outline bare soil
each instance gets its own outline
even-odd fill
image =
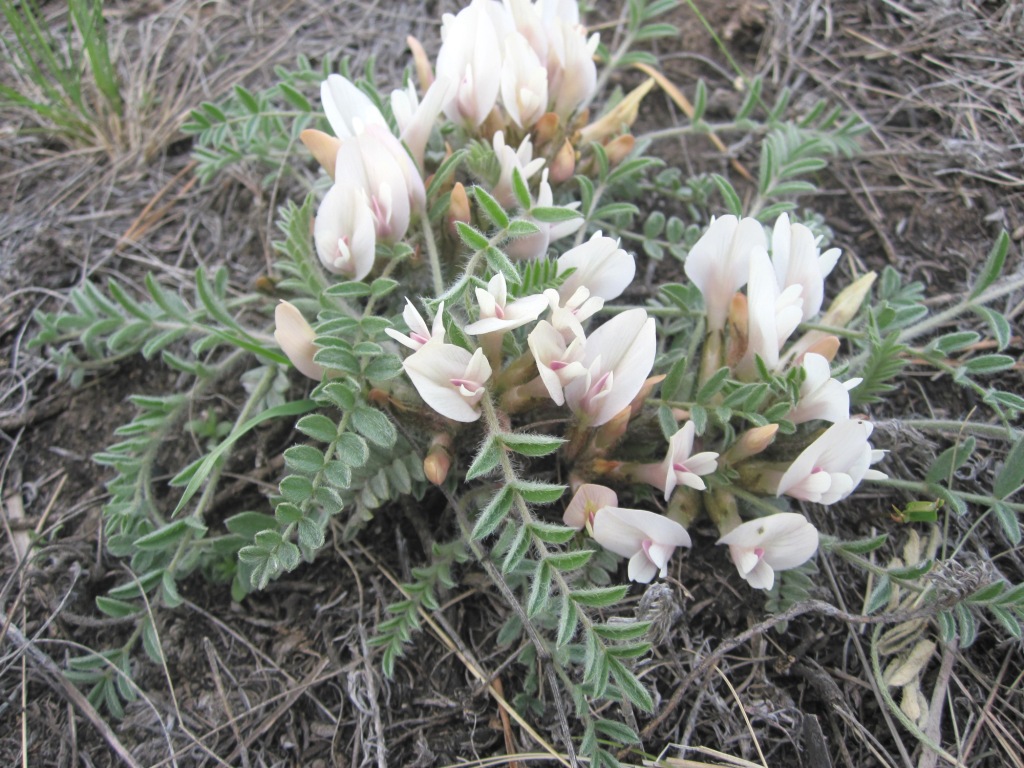
[[[158,119],[125,128],[137,137],[120,150],[67,148],[11,113],[0,124],[0,296],[0,473],[4,529],[0,600],[3,623],[31,642],[27,652],[12,635],[0,647],[0,765],[57,765],[423,766],[477,764],[515,748],[523,765],[541,750],[524,730],[503,724],[497,707],[435,630],[422,632],[389,681],[367,643],[410,568],[422,563],[429,545],[401,509],[385,509],[354,545],[328,544],[317,562],[235,604],[225,588],[196,577],[184,586],[185,605],[157,613],[166,669],[139,658],[134,675],[142,695],[117,722],[83,704],[53,672],[83,649],[114,647],[132,628],[98,614],[92,600],[124,577],[124,565],[104,551],[100,517],[107,475],[89,459],[131,415],[128,394],[166,391],[175,374],[133,358],[89,376],[79,390],[58,382],[48,359],[25,345],[35,332],[32,312],[59,307],[74,286],[115,278],[137,289],[148,270],[169,284],[189,281],[196,267],[229,266],[234,284],[246,290],[271,267],[272,210],[293,190],[261,187],[262,170],[241,168],[206,186],[190,180],[190,142],[176,130],[189,106],[224,95],[237,81],[255,89],[273,82],[273,65],[351,55],[356,70],[372,55],[380,83],[395,83],[407,60],[404,37],[413,33],[433,50],[441,12],[457,10],[452,2],[250,2],[242,4],[115,3],[107,17],[125,81],[167,106]],[[962,293],[1001,228],[1012,232],[1011,269],[1019,268],[1024,217],[1024,9],[1013,3],[972,0],[732,0],[697,4],[745,74],[764,74],[769,98],[789,86],[798,110],[826,97],[870,124],[859,157],[834,161],[812,206],[823,213],[845,255],[844,269],[893,267],[924,284],[936,307]],[[651,756],[677,757],[679,746],[705,746],[759,764],[813,768],[935,765],[881,704],[865,662],[864,582],[838,563],[822,564],[817,597],[839,610],[810,606],[781,632],[766,631],[729,643],[766,618],[763,602],[698,550],[679,560],[665,588],[633,594],[638,609],[658,619],[657,646],[643,673],[660,696],[655,716],[637,721]],[[952,672],[933,666],[926,680],[949,674],[944,728],[933,736],[971,767],[1023,766],[1022,648],[987,629],[969,652],[952,651]],[[977,404],[945,381],[910,368],[901,396],[874,411],[879,447],[891,449],[890,474],[913,478],[948,444],[899,429],[905,415],[960,420]],[[441,632],[468,651],[514,697],[523,673],[494,639],[506,610],[483,578],[467,571],[464,590],[449,595]],[[672,13],[683,34],[656,47],[665,74],[687,93],[700,76],[709,84],[712,117],[725,117],[739,98],[730,64],[689,6]],[[729,174],[744,195],[754,191],[730,169],[730,158],[753,167],[752,147],[740,141],[726,157],[702,136],[656,147],[670,165]],[[891,529],[890,507],[908,499],[866,492],[822,524],[827,533],[851,538]],[[259,508],[288,435],[273,434],[254,450],[255,484],[241,482],[220,513]],[[993,558],[1013,583],[1024,581],[1024,558],[983,527],[964,556],[964,580]],[[674,104],[657,92],[650,97],[637,132],[683,121]],[[996,467],[982,457],[959,480],[983,492]],[[534,726],[555,746],[560,738],[551,706]],[[698,660],[725,646],[714,673],[695,675]],[[427,521],[443,513],[443,498],[429,496],[418,513]],[[16,549],[31,531],[35,558],[19,567]],[[1022,296],[1001,306],[1019,333]],[[613,4],[601,2],[591,20],[614,22]],[[1003,385],[1024,392],[1018,370]],[[624,88],[641,79],[624,73]],[[1021,355],[1019,336],[1008,353]]]

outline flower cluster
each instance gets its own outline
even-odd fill
[[[439,414],[458,422],[472,422],[480,418],[480,400],[494,372],[500,370],[503,335],[514,329],[534,324],[527,336],[528,354],[516,367],[515,374],[535,372],[531,379],[518,383],[508,377],[496,389],[508,411],[522,410],[532,401],[544,397],[559,405],[565,404],[579,420],[594,428],[607,423],[629,406],[643,386],[654,364],[656,341],[654,322],[642,308],[623,311],[587,335],[583,324],[610,300],[619,296],[632,279],[635,269],[634,258],[620,248],[617,241],[599,234],[558,258],[558,273],[570,275],[559,288],[509,301],[505,277],[500,273],[491,278],[486,287],[475,289],[478,319],[464,326],[465,332],[481,339],[475,353],[444,341],[443,332],[430,337],[404,361],[404,367],[422,399]],[[404,316],[411,329],[426,327],[418,312]]]
[[[549,112],[565,122],[592,97],[596,88],[596,68],[592,58],[599,42],[596,34],[588,38],[580,22],[577,4],[572,0],[504,0],[475,0],[456,15],[444,14],[442,31],[442,46],[436,62],[436,80],[450,84],[443,109],[452,122],[477,129],[499,109],[502,114],[498,119],[528,130]]]
[[[629,558],[629,578],[646,582],[662,574],[674,549],[691,545],[687,529],[703,512],[713,519],[740,575],[754,588],[771,589],[775,572],[800,566],[817,552],[818,532],[800,513],[759,515],[736,494],[787,496],[828,505],[846,497],[864,479],[882,475],[869,467],[883,456],[868,443],[873,425],[850,411],[850,391],[860,380],[838,381],[830,368],[840,340],[817,329],[792,339],[800,324],[820,317],[825,280],[841,256],[837,248],[822,252],[811,230],[781,214],[768,234],[758,220],[725,215],[713,220],[684,260],[684,272],[704,297],[704,333],[696,378],[703,385],[725,369],[736,386],[789,377],[794,395],[772,421],[743,431],[715,429],[690,416],[691,404],[661,400],[675,422],[663,451],[643,449],[654,461],[621,461],[614,457],[662,376],[651,377],[659,347],[655,319],[641,306],[622,309],[598,319],[632,283],[637,265],[616,239],[597,233],[556,257],[553,279],[530,293],[508,283],[512,262],[545,258],[553,244],[585,226],[572,201],[553,217],[554,186],[570,176],[577,157],[572,144],[605,139],[631,122],[648,83],[627,96],[608,115],[588,126],[580,126],[596,83],[592,55],[598,38],[585,36],[574,3],[563,0],[474,0],[465,10],[444,17],[443,42],[434,69],[412,39],[423,99],[412,84],[390,95],[395,131],[371,98],[351,81],[333,74],[322,85],[323,108],[335,136],[308,130],[302,138],[334,181],[318,208],[312,235],[323,267],[347,280],[361,280],[373,272],[380,247],[410,238],[415,219],[427,222],[428,149],[438,123],[447,117],[460,140],[490,148],[493,173],[477,172],[477,202],[515,212],[521,231],[496,240],[507,268],[495,269],[486,281],[476,275],[477,257],[448,302],[408,297],[402,316],[409,333],[385,331],[408,352],[401,366],[427,410],[433,445],[450,446],[457,431],[483,419],[490,435],[529,411],[566,408],[545,418],[568,424],[560,459],[576,493],[565,514],[565,524],[587,532],[609,551]],[[293,364],[308,376],[321,380],[326,372],[314,362],[315,333],[296,308],[284,301],[278,308],[276,338]],[[466,188],[454,179],[445,185],[447,236],[454,235],[453,262],[466,226],[476,233],[480,252],[496,247],[473,225],[473,211]],[[597,482],[649,484],[666,504],[663,513],[619,507],[615,490]],[[871,281],[861,279],[842,292],[820,320],[822,326],[842,327],[853,317]],[[424,473],[435,483],[445,482],[452,464],[431,449]],[[769,449],[782,425],[806,439],[788,441],[801,451]],[[386,396],[405,409],[413,395],[399,388]],[[443,279],[435,264],[435,287]]]
[[[713,221],[705,235],[695,244],[684,264],[685,272],[702,293],[706,308],[708,336],[705,346],[704,372],[713,371],[726,364],[741,379],[756,379],[762,369],[776,374],[792,364],[803,368],[798,402],[785,418],[795,424],[819,420],[833,423],[786,468],[765,473],[774,483],[774,493],[829,505],[848,496],[865,477],[885,477],[869,467],[883,457],[868,442],[873,426],[863,418],[851,417],[849,391],[860,383],[860,378],[842,382],[831,377],[830,362],[839,349],[839,338],[810,330],[786,349],[786,343],[801,322],[817,317],[822,307],[825,280],[840,256],[838,248],[821,252],[811,230],[781,214],[771,231],[771,254],[763,228],[755,219],[725,216]],[[843,326],[849,321],[871,283],[862,279],[841,293],[824,318],[826,325]],[[747,294],[737,293],[745,284]]]

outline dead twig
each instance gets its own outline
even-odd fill
[[[123,764],[136,768],[141,767],[110,727],[88,700],[63,674],[61,670],[53,660],[22,633],[19,628],[0,612],[0,620],[6,627],[6,634],[19,653],[23,653],[33,666],[61,696],[65,698],[73,707],[93,725]]]

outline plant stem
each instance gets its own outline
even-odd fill
[[[1002,500],[989,496],[960,491],[949,491],[960,497],[967,502],[988,506],[992,506],[998,502],[1010,509],[1017,512],[1024,512],[1024,503]],[[880,485],[905,490],[909,490],[920,494],[935,495],[930,489],[928,483],[921,481],[911,481],[894,478],[886,478],[884,479],[875,479],[870,481]]]
[[[943,432],[972,434],[976,436],[1013,442],[1018,440],[1024,435],[1024,431],[1007,427],[990,424],[973,423],[953,420],[923,419],[894,419],[889,422],[897,429],[904,427],[919,429],[929,429]],[[885,422],[876,422],[876,426],[884,426]]]
[[[278,367],[269,365],[260,382],[249,396],[236,418],[229,435],[233,433],[246,423],[258,403],[262,401],[270,390],[278,373]],[[207,478],[205,487],[190,516],[195,519],[202,520],[207,507],[215,495],[220,475],[223,469],[223,462],[214,465]],[[168,573],[173,574],[184,553],[192,544],[195,532],[190,528],[182,538],[167,568]],[[228,364],[232,358],[228,358],[223,365]],[[236,351],[233,356],[243,354]]]
[[[690,135],[702,135],[744,130],[750,130],[750,125],[740,125],[736,121],[711,124],[702,120],[697,123],[654,130],[638,136],[637,141],[659,140]],[[762,130],[767,130],[768,126],[761,126]]]
[[[1008,280],[996,286],[976,297],[964,299],[951,307],[904,329],[900,334],[899,341],[903,343],[923,335],[958,317],[975,306],[982,306],[1024,287],[1024,275],[1019,275],[1014,279]]]
[[[439,296],[444,292],[444,282],[437,245],[429,219],[429,215],[425,213],[421,218],[424,239],[432,274],[434,295]]]

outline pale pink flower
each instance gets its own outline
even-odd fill
[[[403,318],[410,331],[410,335],[405,335],[394,329],[390,328],[385,329],[385,333],[401,344],[413,350],[418,350],[433,339],[443,341],[444,335],[443,316],[444,302],[441,302],[433,320],[432,327],[428,328],[425,321],[411,301],[407,298],[407,303],[403,311]]]
[[[534,5],[539,11],[546,28],[550,28],[554,22],[559,21],[570,27],[579,27],[581,23],[578,0],[535,0]]]
[[[374,215],[369,203],[365,189],[357,183],[346,180],[333,185],[325,196],[318,209],[314,224],[314,242],[319,258],[327,270],[353,280],[361,280],[371,271],[375,259],[376,231]]]
[[[869,422],[857,419],[836,422],[801,453],[781,477],[777,489],[777,495],[785,494],[797,499],[829,505],[847,497],[864,478],[879,479],[886,477],[883,473],[869,469],[870,465],[880,461],[884,455],[883,451],[873,450],[868,440],[874,426]]]
[[[705,302],[709,331],[723,330],[730,304],[735,293],[747,282],[750,271],[750,258],[752,250],[756,248],[764,249],[766,245],[764,231],[760,223],[752,218],[738,219],[730,214],[713,220],[705,233],[691,249],[684,263],[684,270],[687,276],[700,290]]]
[[[563,515],[563,521],[565,525],[580,530],[584,528],[592,530],[594,517],[599,509],[606,507],[616,507],[618,502],[617,495],[611,488],[596,484],[583,484],[577,490]]]
[[[657,345],[654,320],[642,309],[630,309],[616,316],[598,328],[587,338],[582,361],[588,373],[569,382],[565,388],[566,401],[572,411],[583,417],[589,426],[599,426],[609,421],[631,402],[640,391],[653,366]]]
[[[539,375],[549,395],[557,406],[565,403],[564,388],[567,384],[578,377],[586,375],[587,371],[583,364],[584,338],[575,336],[568,344],[563,335],[547,321],[540,321],[530,333],[527,340],[537,366]]]
[[[834,423],[849,420],[850,391],[863,380],[858,377],[843,383],[831,377],[829,361],[821,355],[814,353],[808,353],[803,356],[802,366],[805,372],[805,377],[800,389],[800,400],[785,418],[794,423],[801,423],[813,420],[822,420]]]
[[[314,342],[316,334],[298,309],[293,304],[282,300],[275,309],[275,326],[274,337],[281,349],[292,363],[302,374],[318,382],[323,379],[324,368],[312,360],[318,348]]]
[[[425,403],[443,416],[459,422],[472,422],[480,418],[479,402],[485,394],[485,385],[491,375],[491,368],[482,349],[478,349],[472,354],[461,347],[432,339],[404,361],[403,366]]]
[[[572,218],[560,222],[543,224],[548,228],[549,240],[552,243],[575,233],[585,225],[586,221],[582,215],[577,215]],[[578,200],[569,203],[563,206],[553,206],[553,193],[549,181],[549,169],[545,168],[542,172],[535,205],[542,207],[560,207],[566,210],[577,212],[581,204]]]
[[[506,279],[502,273],[497,273],[488,283],[487,290],[477,288],[475,291],[481,315],[477,321],[466,326],[465,332],[474,335],[510,330],[535,321],[548,305],[548,299],[540,293],[508,302]]]
[[[666,576],[668,562],[676,547],[688,547],[692,545],[689,535],[680,524],[661,515],[648,511],[605,506],[595,511],[593,519],[593,538],[606,549],[620,556],[630,558],[628,566],[628,576],[630,580],[648,584],[656,575]]]
[[[527,40],[534,52],[539,62],[546,62],[548,45],[544,19],[538,6],[527,0],[503,0],[503,5],[517,32]],[[545,81],[548,75],[545,71]]]
[[[580,286],[586,287],[591,295],[609,301],[620,296],[633,280],[636,268],[633,256],[619,246],[619,240],[604,236],[598,231],[587,241],[571,249],[558,258],[558,274],[574,269],[559,288],[558,293],[564,299],[571,297]]]
[[[662,466],[664,470],[664,497],[667,502],[676,486],[683,485],[701,491],[706,490],[706,485],[701,476],[710,474],[717,470],[717,461],[719,454],[715,452],[704,452],[692,454],[695,432],[694,422],[688,421],[671,438],[668,452]]]
[[[772,589],[775,572],[796,568],[809,560],[817,551],[819,540],[818,531],[804,516],[796,513],[778,513],[743,523],[719,539],[716,543],[728,545],[731,557],[741,576],[755,589]]]
[[[783,290],[792,285],[800,285],[802,289],[802,322],[818,314],[824,298],[824,279],[833,269],[841,253],[839,249],[833,248],[821,254],[818,244],[820,238],[816,239],[810,229],[799,223],[791,224],[788,215],[784,213],[778,217],[772,232],[772,259],[779,288]]]

